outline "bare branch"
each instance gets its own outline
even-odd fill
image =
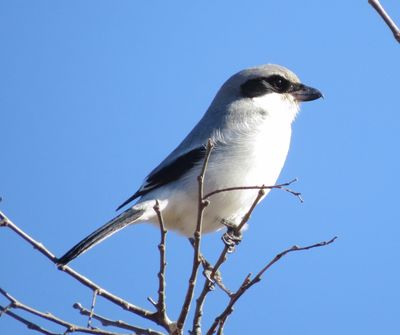
[[[66,265],[58,265],[58,269],[66,273],[93,291],[97,291],[98,295],[115,304],[127,311],[131,312],[156,323],[169,331],[171,326],[171,324],[164,322],[167,320],[161,320],[157,312],[152,312],[137,306],[109,292],[76,271]],[[57,264],[57,258],[46,248],[23,231],[12,222],[5,214],[0,211],[0,226],[8,227],[15,232],[55,264]]]
[[[60,335],[59,333],[55,333],[48,330],[24,318],[9,310],[8,306],[4,307],[0,305],[0,312],[8,315],[23,324],[29,329],[48,335]]]
[[[265,194],[265,191],[262,187],[259,191],[257,196],[251,207],[247,213],[246,213],[241,222],[237,227],[238,228],[235,228],[237,235],[242,231],[242,229],[246,223],[247,223],[250,218],[250,217],[256,206],[261,199]]]
[[[224,235],[223,239],[225,244],[223,249],[216,263],[212,269],[211,274],[206,279],[202,290],[196,302],[196,308],[194,316],[193,323],[192,334],[201,334],[201,321],[203,313],[203,306],[207,295],[213,288],[213,284],[215,280],[216,275],[220,267],[226,260],[228,252],[232,252],[232,243],[227,243],[225,242],[233,238],[229,235],[232,234],[237,244],[241,239],[241,231],[243,227],[248,221],[257,204],[265,194],[265,189],[264,191],[263,185],[259,190],[256,198],[252,204],[249,210],[245,215],[240,223],[237,227],[230,227],[231,229]],[[228,291],[222,289],[226,292]]]
[[[264,186],[266,185],[258,186],[242,186],[232,187],[221,189],[215,190],[209,193],[204,196],[204,199],[207,199],[212,196],[216,194],[226,192],[240,190],[255,190],[276,189],[280,189],[291,194],[295,196],[299,199],[300,202],[304,202],[301,193],[299,192],[294,191],[286,187],[299,180],[296,178],[286,183],[285,183],[272,186]]]
[[[135,326],[127,323],[121,320],[111,320],[105,317],[93,312],[93,313],[89,310],[84,308],[80,303],[76,303],[72,306],[79,311],[81,315],[87,316],[92,315],[93,319],[99,320],[104,327],[111,326],[135,332],[135,334],[140,335],[163,335],[163,333],[147,328],[147,329]]]
[[[88,321],[87,326],[89,329],[91,326],[92,316],[93,316],[96,300],[96,298],[98,294],[98,290],[94,290],[93,292],[93,296],[92,301],[90,313],[88,317]]]
[[[196,284],[198,269],[201,263],[200,255],[201,255],[200,249],[201,245],[201,237],[203,218],[204,209],[208,206],[209,202],[204,199],[204,180],[207,167],[211,152],[213,148],[213,144],[210,138],[207,144],[205,156],[204,161],[200,175],[198,177],[198,183],[199,187],[198,196],[198,211],[196,229],[194,233],[194,251],[193,264],[188,287],[184,302],[177,322],[177,330],[176,334],[181,334],[188,314],[191,302],[193,298],[194,289]]]
[[[166,232],[158,201],[154,207],[160,226],[161,239],[159,245],[160,260],[158,276],[158,301],[148,298],[157,311],[155,313],[137,306],[109,292],[68,266],[57,264],[58,259],[45,246],[34,239],[18,227],[0,211],[0,227],[7,227],[17,234],[57,266],[59,270],[65,272],[83,285],[92,290],[93,296],[90,310],[84,308],[78,303],[73,307],[79,309],[81,314],[88,316],[87,327],[78,326],[61,319],[49,313],[41,312],[16,300],[5,291],[0,288],[0,294],[4,295],[11,303],[5,307],[0,306],[0,316],[4,313],[23,323],[29,328],[45,334],[56,335],[56,334],[14,313],[11,309],[20,309],[66,328],[65,334],[75,332],[106,335],[119,335],[119,334],[90,326],[93,319],[99,320],[104,326],[113,326],[145,335],[159,335],[163,333],[135,326],[119,320],[111,320],[94,312],[97,295],[101,296],[112,303],[143,318],[154,322],[167,330],[169,334],[182,335],[187,316],[192,302],[197,279],[199,266],[203,263],[205,267],[204,273],[206,278],[202,291],[196,301],[196,308],[193,321],[192,334],[200,335],[204,303],[207,295],[214,287],[215,282],[229,295],[229,301],[225,309],[214,321],[207,334],[222,333],[227,319],[233,311],[233,307],[236,302],[251,286],[260,281],[263,274],[274,264],[289,252],[305,250],[330,244],[337,238],[304,247],[294,246],[278,254],[252,279],[250,273],[245,279],[237,291],[232,293],[223,285],[219,269],[226,260],[228,255],[242,239],[241,232],[259,201],[266,195],[266,189],[280,189],[292,194],[302,201],[301,194],[288,188],[296,179],[289,182],[272,186],[252,186],[234,187],[216,190],[204,195],[204,180],[213,145],[209,139],[201,172],[198,178],[198,207],[196,227],[192,241],[194,250],[192,269],[189,279],[188,287],[179,317],[176,323],[169,319],[166,312],[166,282],[165,278],[166,264]],[[225,244],[213,268],[201,254],[201,238],[204,210],[209,204],[209,198],[216,194],[236,190],[258,190],[256,199],[237,227],[229,222],[225,223],[228,228],[222,239]]]
[[[39,242],[35,240],[27,234],[14,224],[12,222],[4,213],[0,211],[0,227],[7,227],[14,231],[16,233],[26,241],[35,249],[37,250],[45,256],[54,263],[56,263],[57,259],[57,257],[48,250]]]
[[[165,324],[171,324],[171,320],[168,317],[166,311],[166,295],[165,288],[166,284],[165,279],[165,272],[167,263],[166,260],[166,239],[167,231],[164,225],[162,214],[160,210],[159,203],[160,202],[156,201],[156,206],[155,204],[154,209],[157,215],[160,227],[161,239],[158,247],[160,255],[160,263],[159,267],[160,267],[158,275],[159,280],[158,297],[158,301],[155,306],[159,315],[159,318],[161,318]]]
[[[217,317],[207,333],[207,335],[211,335],[214,334],[218,327],[222,329],[229,315],[232,313],[234,305],[241,296],[252,286],[260,281],[263,274],[274,264],[279,261],[282,257],[291,252],[298,251],[308,250],[314,248],[326,246],[334,242],[337,238],[336,236],[328,241],[321,242],[311,245],[303,247],[293,246],[276,255],[264,268],[259,271],[255,277],[251,281],[251,273],[246,277],[242,284],[236,292],[232,295],[230,300],[227,306],[221,314]]]
[[[11,305],[10,309],[20,309],[44,319],[53,323],[57,324],[66,328],[67,332],[71,333],[78,332],[90,334],[105,335],[118,335],[119,333],[112,332],[104,330],[91,328],[82,327],[66,321],[53,315],[50,313],[44,313],[22,303],[16,299],[0,287],[0,294],[1,294],[10,301]],[[48,331],[28,320],[24,319],[25,322],[19,320],[28,326],[28,328],[41,332],[46,331],[45,334],[49,333],[54,334]],[[5,313],[10,315],[11,310],[6,310]],[[11,316],[15,318],[15,315],[11,315]]]
[[[368,2],[376,11],[379,14],[386,24],[391,30],[396,40],[400,43],[400,30],[396,24],[386,11],[381,4],[379,0],[369,0]]]
[[[272,186],[255,186],[233,187],[216,190],[209,193],[204,196],[204,200],[216,194],[229,191],[258,189],[259,191],[256,198],[251,207],[237,227],[229,226],[227,233],[224,234],[222,239],[226,243],[217,261],[212,269],[211,274],[207,276],[202,290],[199,296],[196,300],[196,308],[193,321],[192,334],[201,334],[201,321],[203,313],[203,307],[207,294],[213,289],[215,281],[220,286],[223,291],[229,295],[232,293],[223,286],[222,282],[216,281],[216,276],[219,272],[220,266],[226,261],[228,253],[233,252],[234,245],[241,241],[241,230],[248,221],[255,207],[265,194],[265,189],[280,189],[285,191],[294,195],[303,203],[303,200],[300,193],[292,190],[288,188],[292,183],[297,182],[297,178],[285,183]]]
[[[271,266],[282,258],[282,257],[291,252],[298,251],[302,251],[312,249],[314,248],[326,246],[334,242],[337,238],[337,236],[336,236],[331,239],[327,241],[323,241],[315,244],[303,247],[296,246],[296,245],[286,250],[275,256],[273,260],[268,263],[256,276],[253,280],[255,282],[260,281],[262,276],[266,270],[268,270]]]

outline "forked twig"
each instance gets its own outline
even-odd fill
[[[287,186],[289,186],[294,183],[298,181],[298,179],[296,178],[288,182],[276,185],[270,186],[264,186],[266,185],[258,186],[242,186],[232,187],[221,189],[215,190],[211,192],[210,192],[204,196],[204,199],[207,199],[212,196],[216,194],[225,192],[241,190],[257,190],[276,189],[280,189],[291,194],[295,196],[299,199],[300,202],[304,202],[304,201],[300,192],[293,191],[292,189],[287,188]]]
[[[18,320],[25,324],[29,328],[45,334],[55,334],[32,322],[25,319],[10,311],[10,309],[20,309],[51,322],[59,325],[65,328],[68,333],[78,332],[90,334],[103,335],[118,335],[119,333],[112,332],[100,329],[82,327],[66,321],[62,319],[57,317],[50,313],[45,313],[35,309],[22,303],[16,299],[0,287],[0,294],[1,294],[10,301],[10,308],[3,312],[15,318],[20,317]]]
[[[261,269],[253,279],[251,279],[251,274],[247,275],[245,279],[242,284],[236,292],[232,295],[228,304],[222,313],[217,317],[207,333],[207,335],[211,335],[214,334],[218,327],[222,330],[229,315],[232,313],[234,305],[241,296],[252,286],[260,281],[263,274],[274,264],[287,254],[291,252],[297,251],[308,250],[314,248],[326,246],[334,242],[337,238],[336,236],[331,239],[332,240],[320,242],[315,244],[303,247],[293,246],[276,255],[265,267]]]
[[[198,178],[198,208],[196,226],[193,238],[193,245],[194,251],[192,269],[190,276],[187,290],[177,323],[173,322],[168,318],[166,311],[165,275],[166,267],[166,232],[158,201],[154,207],[160,226],[161,240],[158,246],[160,254],[160,268],[158,274],[159,283],[157,303],[149,297],[149,301],[157,308],[155,313],[137,306],[105,290],[90,280],[66,265],[57,264],[57,257],[50,252],[45,246],[35,240],[19,228],[0,211],[0,226],[8,227],[51,261],[62,271],[66,273],[94,292],[90,311],[75,303],[74,308],[79,309],[81,314],[89,316],[87,327],[81,327],[58,318],[49,313],[43,313],[21,303],[0,288],[0,293],[4,295],[11,303],[5,307],[0,306],[0,315],[4,313],[14,318],[27,326],[27,327],[45,334],[56,335],[56,334],[14,313],[11,309],[21,309],[67,328],[64,334],[78,331],[91,334],[112,335],[120,334],[100,329],[91,327],[92,318],[98,320],[105,326],[112,326],[131,331],[141,335],[162,335],[160,332],[135,326],[119,320],[111,320],[97,314],[94,310],[96,299],[98,295],[126,310],[154,322],[167,330],[169,334],[181,335],[183,330],[192,301],[198,274],[198,269],[202,261],[201,248],[201,236],[204,210],[209,205],[209,198],[218,193],[240,190],[258,190],[257,196],[251,207],[237,227],[227,224],[228,230],[223,237],[225,244],[214,266],[208,269],[203,289],[196,301],[196,308],[193,321],[192,334],[201,334],[201,324],[203,312],[203,308],[207,294],[212,290],[214,283],[224,285],[217,282],[220,276],[219,269],[226,259],[228,253],[233,251],[234,246],[241,241],[241,232],[244,226],[248,221],[255,207],[265,194],[267,189],[281,189],[294,195],[302,201],[301,194],[288,188],[297,178],[287,183],[271,186],[252,186],[234,187],[216,190],[204,195],[204,180],[213,145],[210,139],[206,148],[206,152],[201,172]],[[289,252],[305,250],[330,244],[337,238],[331,240],[304,247],[295,246],[280,253],[271,261],[252,279],[250,273],[245,279],[237,291],[233,293],[225,289],[230,298],[229,303],[223,311],[215,320],[207,334],[215,333],[222,334],[225,322],[233,310],[233,306],[240,297],[253,285],[261,280],[261,276],[274,264]]]
[[[0,312],[6,314],[19,322],[23,324],[29,329],[48,335],[60,335],[59,333],[55,333],[44,328],[24,318],[13,312],[8,308],[0,305]]]
[[[158,314],[156,311],[155,313],[137,306],[107,291],[86,277],[66,265],[59,265],[58,269],[68,274],[79,282],[93,291],[97,291],[99,296],[101,296],[112,303],[127,311],[131,312],[156,323],[169,331],[171,326],[166,320],[160,319]],[[15,225],[5,214],[0,211],[0,226],[8,227],[9,228],[20,236],[32,246],[55,264],[57,264],[57,257],[50,252],[44,245],[38,242]]]
[[[281,189],[297,197],[302,203],[303,201],[300,192],[296,192],[288,188],[292,183],[299,181],[296,178],[288,182],[272,186],[255,186],[233,187],[215,190],[205,195],[204,198],[206,199],[216,194],[226,192],[240,190],[259,190],[257,196],[248,212],[246,213],[241,222],[237,227],[229,227],[231,231],[228,231],[223,238],[225,244],[223,249],[209,276],[206,276],[205,282],[202,290],[196,301],[196,309],[193,321],[192,334],[201,334],[201,321],[203,313],[203,307],[207,295],[213,288],[215,278],[222,264],[226,261],[228,253],[232,252],[232,247],[234,244],[225,242],[231,238],[230,234],[234,235],[236,239],[236,245],[241,239],[241,232],[244,226],[248,221],[257,204],[265,194],[265,189]],[[224,287],[222,291],[228,292]]]
[[[224,247],[217,261],[212,269],[211,273],[205,280],[202,291],[196,301],[196,308],[193,321],[192,334],[201,334],[201,323],[203,312],[203,308],[205,300],[207,295],[213,288],[215,277],[221,265],[226,261],[227,255],[231,250],[233,244],[225,243]],[[241,222],[237,227],[230,227],[234,229],[233,233],[240,241],[241,237],[241,231],[243,227],[248,221],[257,204],[264,195],[265,193],[264,189],[260,188],[256,198],[252,204],[248,212],[246,213]]]
[[[100,322],[103,326],[108,327],[106,326],[111,326],[131,331],[135,332],[136,335],[163,335],[163,333],[147,328],[143,328],[129,324],[121,320],[112,320],[93,312],[93,313],[89,310],[85,308],[79,303],[75,303],[72,307],[80,311],[78,312],[85,316],[89,316],[91,313],[93,318],[94,319]]]

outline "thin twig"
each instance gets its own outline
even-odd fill
[[[379,14],[386,24],[391,30],[396,40],[400,43],[400,30],[396,24],[386,11],[381,4],[379,0],[368,0],[369,3],[376,11]]]
[[[258,194],[249,211],[246,213],[241,222],[235,229],[239,234],[242,230],[242,229],[246,223],[247,223],[250,218],[250,217],[256,206],[261,199],[265,194],[265,190],[262,188],[261,188],[258,193]]]
[[[155,302],[153,298],[149,296],[148,298],[147,296],[147,300],[156,308],[157,308],[157,304],[156,300]]]
[[[80,303],[76,303],[72,306],[79,311],[81,315],[88,316],[92,314],[93,319],[98,320],[104,327],[111,326],[135,332],[135,334],[140,335],[163,335],[163,333],[147,328],[147,329],[135,326],[121,320],[112,320],[100,315],[96,313],[92,313],[88,309],[84,308]]]
[[[211,335],[214,334],[218,327],[223,327],[229,315],[232,313],[234,305],[241,296],[252,286],[260,281],[263,274],[274,264],[287,254],[291,252],[298,251],[313,249],[314,248],[326,246],[334,242],[337,238],[336,236],[328,241],[321,242],[311,245],[303,247],[293,246],[276,255],[265,267],[261,269],[253,279],[251,279],[251,273],[246,277],[242,284],[236,292],[232,295],[230,300],[227,306],[221,314],[217,317],[207,333],[207,335]]]
[[[98,294],[98,290],[94,290],[93,293],[91,308],[90,313],[88,317],[87,327],[90,328],[91,326],[92,316],[93,316],[96,300],[96,298]]]
[[[22,317],[8,309],[7,308],[0,305],[0,312],[4,312],[3,313],[8,315],[23,324],[29,329],[48,335],[60,335],[59,333],[55,333],[44,328]]]
[[[292,190],[286,187],[299,180],[296,178],[288,182],[276,185],[270,186],[242,186],[232,187],[221,189],[215,190],[211,192],[210,192],[204,196],[204,199],[207,199],[212,196],[219,193],[231,191],[242,190],[257,190],[276,189],[280,189],[291,194],[295,196],[299,199],[300,202],[304,202],[304,201],[300,192],[297,192]]]
[[[176,334],[181,334],[186,320],[193,297],[194,289],[196,284],[198,269],[201,263],[200,254],[201,256],[201,236],[203,220],[203,216],[204,210],[207,206],[209,204],[208,200],[204,200],[204,180],[207,167],[211,152],[213,148],[213,144],[210,138],[207,144],[205,156],[204,161],[200,175],[198,177],[198,211],[196,227],[194,234],[194,252],[192,269],[191,274],[189,279],[189,283],[187,291],[185,298],[177,323],[177,329]]]
[[[59,265],[58,269],[66,273],[75,279],[83,285],[89,288],[93,291],[98,290],[98,295],[115,304],[127,311],[131,312],[156,323],[169,331],[171,325],[165,322],[166,320],[160,319],[157,312],[152,312],[137,306],[109,292],[76,271],[66,265]],[[45,247],[23,231],[10,220],[5,214],[0,211],[0,226],[8,227],[9,228],[20,236],[51,261],[55,264],[57,264],[57,258]]]
[[[158,200],[157,199],[154,209],[157,215],[160,228],[160,232],[161,236],[160,241],[158,247],[160,255],[160,261],[158,277],[159,281],[158,296],[158,301],[155,306],[156,306],[160,318],[163,319],[166,324],[171,324],[171,322],[167,315],[166,310],[166,294],[165,287],[166,285],[165,274],[167,262],[166,261],[166,239],[167,231],[164,225],[164,223]]]
[[[22,303],[16,299],[7,292],[0,287],[0,293],[9,300],[12,304],[12,309],[20,309],[25,311],[33,315],[35,315],[46,320],[59,325],[65,327],[68,332],[71,333],[76,332],[80,332],[89,334],[106,335],[116,335],[120,333],[112,332],[100,329],[97,329],[82,327],[66,321],[53,315],[50,313],[44,313]],[[29,323],[35,325],[33,330],[41,331],[41,327],[31,322]],[[10,311],[7,311],[4,313],[9,314]]]
[[[201,292],[199,296],[196,301],[196,308],[193,320],[192,334],[201,334],[201,323],[203,312],[203,308],[207,294],[212,290],[215,277],[221,265],[226,261],[227,255],[231,250],[233,244],[225,243],[222,251],[217,261],[212,269],[211,274],[206,279]],[[257,204],[265,194],[265,189],[261,187],[256,197],[247,213],[245,214],[240,223],[237,227],[232,227],[234,236],[237,238],[237,243],[241,238],[241,231],[243,227],[248,221]],[[230,239],[227,236],[226,239]],[[225,239],[222,240],[226,241]],[[226,290],[223,291],[227,292]]]
[[[14,231],[16,233],[26,241],[35,249],[37,250],[54,263],[56,263],[57,257],[48,250],[39,242],[35,240],[18,227],[2,212],[0,210],[0,226],[7,227]]]

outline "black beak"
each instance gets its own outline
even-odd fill
[[[302,102],[315,100],[320,98],[324,95],[318,90],[314,88],[301,84],[297,84],[293,89],[291,93],[292,95],[297,101]]]

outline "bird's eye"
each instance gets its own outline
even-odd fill
[[[291,86],[291,83],[286,79],[278,75],[273,75],[265,79],[267,80],[267,81],[276,92],[281,93],[288,92]]]

